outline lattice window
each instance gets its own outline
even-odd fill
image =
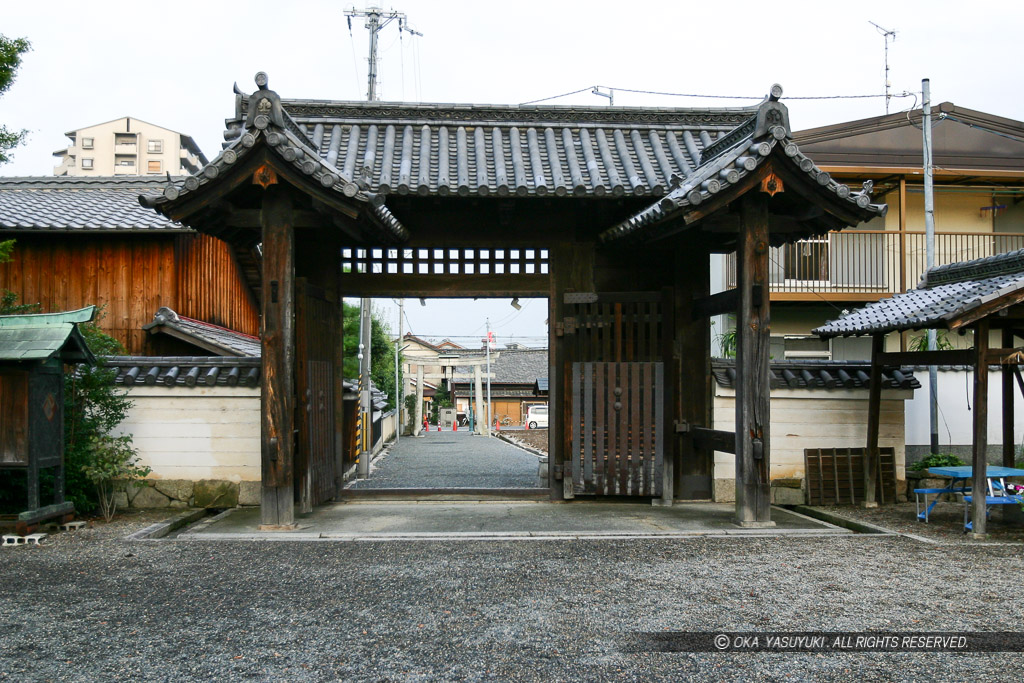
[[[409,248],[403,247],[371,248],[342,248],[342,272],[364,274],[447,275],[547,275],[549,271],[549,254],[547,249],[533,248],[475,248],[459,247],[431,248],[423,247]]]

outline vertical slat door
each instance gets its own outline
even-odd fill
[[[567,339],[566,390],[569,397],[565,411],[566,478],[571,475],[573,494],[637,496],[661,496],[663,492],[664,459],[669,445],[664,424],[667,403],[671,400],[665,378],[665,365],[671,346],[665,343],[665,335],[672,335],[671,309],[666,292],[590,293],[566,293],[564,328]]]
[[[574,493],[629,496],[660,496],[662,492],[662,474],[664,454],[664,431],[662,423],[664,394],[664,364],[660,362],[577,362],[572,364],[572,472]]]
[[[296,462],[296,482],[299,510],[305,512],[335,497],[337,484],[335,449],[334,375],[336,351],[333,345],[342,343],[337,317],[337,306],[319,289],[301,278],[296,278],[296,366],[298,447]]]

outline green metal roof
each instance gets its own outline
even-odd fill
[[[77,324],[91,321],[95,314],[95,305],[74,311],[46,314],[0,316],[0,361],[22,361],[45,360],[56,356],[67,362],[82,361],[91,363],[95,360],[78,328]]]

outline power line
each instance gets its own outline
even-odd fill
[[[539,103],[562,98],[600,88],[637,94],[671,97],[678,97],[710,99],[754,100],[759,101],[764,99],[764,95],[721,95],[690,93],[680,93],[646,90],[596,85],[561,94],[520,103],[520,106]],[[799,96],[792,96],[785,98],[791,100],[818,100],[883,98],[887,99],[914,96],[913,93],[904,92],[894,95],[887,93],[880,94],[834,95]]]

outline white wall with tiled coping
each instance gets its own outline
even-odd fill
[[[868,411],[868,389],[826,389],[772,388],[770,400],[770,479],[775,480],[802,480],[805,475],[804,449],[864,447],[866,443]],[[913,397],[913,390],[882,390],[879,446],[894,448],[897,481],[905,480],[904,402]],[[735,501],[735,455],[716,451],[714,455],[713,498],[721,502]],[[715,383],[713,429],[733,432],[735,421],[735,390]],[[781,503],[797,503],[798,493],[789,499],[775,501]]]
[[[116,429],[118,433],[131,434],[139,456],[139,464],[152,470],[148,477],[149,487],[130,487],[121,503],[137,507],[182,507],[188,505],[220,507],[258,504],[261,475],[260,432],[260,387],[169,387],[158,385],[135,385],[126,389],[132,405],[126,420]],[[375,451],[394,438],[396,420],[392,412],[382,419],[382,437],[375,446]]]

